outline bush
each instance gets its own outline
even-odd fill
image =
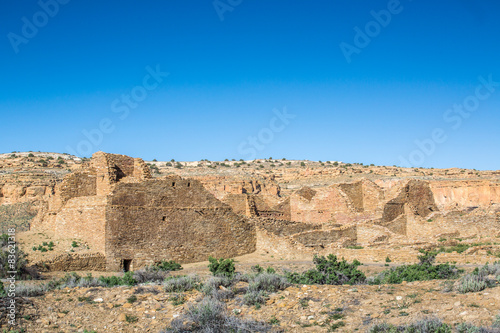
[[[86,277],[82,277],[73,271],[71,274],[67,274],[62,278],[58,281],[52,282],[50,289],[60,288],[64,288],[69,287],[67,288],[84,287],[94,287],[105,286],[105,283],[99,278],[91,277],[93,276],[89,273]]]
[[[218,276],[220,275],[225,276],[229,276],[230,277],[234,275],[235,269],[234,260],[232,259],[226,259],[220,258],[218,261],[217,259],[210,256],[209,259],[210,265],[209,263],[208,267],[210,271],[214,276]]]
[[[457,333],[499,333],[500,331],[499,329],[495,327],[494,323],[491,328],[481,327],[479,327],[469,323],[461,323],[455,326],[455,328]]]
[[[215,297],[217,297],[217,293],[221,286],[225,287],[223,288],[228,288],[232,286],[235,281],[232,277],[222,276],[214,276],[209,279],[203,284],[202,291],[205,295],[211,295]]]
[[[265,291],[261,290],[249,290],[243,297],[244,304],[249,305],[254,305],[263,304],[266,300],[268,296],[268,295]]]
[[[495,262],[491,265],[487,264],[480,268],[476,268],[473,273],[474,274],[487,276],[488,275],[495,275],[496,277],[500,276],[500,261],[496,261],[498,262]]]
[[[114,276],[104,277],[105,276],[100,276],[98,280],[103,283],[104,286],[108,287],[112,287],[122,285],[135,286],[138,282],[134,277],[134,273],[132,272],[126,272],[123,277]]]
[[[314,257],[313,261],[316,266],[316,269],[312,269],[302,273],[287,273],[286,276],[290,283],[313,284],[329,284],[333,285],[350,284],[357,284],[365,282],[366,278],[365,274],[356,268],[362,264],[359,261],[355,260],[350,264],[344,259],[341,261],[337,261],[337,256],[330,254],[327,258],[315,256]]]
[[[458,291],[461,293],[476,292],[482,291],[488,287],[488,283],[485,277],[480,275],[471,274],[467,274],[460,279],[458,287]]]
[[[410,282],[415,281],[421,281],[437,279],[445,279],[456,278],[464,271],[458,269],[453,265],[445,264],[433,265],[437,252],[421,251],[424,255],[418,256],[420,263],[411,265],[404,265],[381,272],[380,274],[373,278],[369,279],[369,284],[398,284],[404,281]]]
[[[45,292],[49,290],[48,286],[44,284],[40,285],[16,284],[15,296],[18,297],[34,297],[43,295]]]
[[[459,282],[458,286],[458,290],[460,293],[477,292],[496,285],[496,281],[487,277],[490,275],[494,275],[496,279],[500,281],[500,262],[496,262],[491,265],[487,264],[479,268],[475,268],[472,274],[468,274],[462,277]]]
[[[175,319],[171,323],[171,327],[167,328],[163,333],[168,332],[253,332],[266,332],[270,330],[270,326],[264,323],[250,320],[246,320],[228,315],[225,304],[217,300],[210,297],[205,297],[202,301],[195,305],[190,305],[185,314]]]
[[[275,292],[279,290],[282,290],[286,288],[290,285],[285,277],[279,275],[266,272],[259,274],[249,282],[249,288],[248,286],[249,291],[258,291]]]
[[[195,275],[190,275],[186,276],[172,277],[164,281],[164,287],[166,292],[182,292],[191,290],[199,286],[200,279]]]
[[[152,266],[153,269],[157,269],[163,271],[178,271],[183,269],[181,265],[173,260],[169,260],[171,261],[162,261]]]
[[[147,267],[145,268],[140,270],[138,270],[133,273],[133,277],[136,281],[138,284],[145,283],[159,283],[163,282],[168,275],[168,271],[158,270]]]
[[[397,327],[393,325],[384,323],[375,325],[370,328],[369,333],[396,333],[400,332],[411,333],[451,333],[452,331],[451,327],[440,320],[436,318],[428,318],[430,319],[425,319],[406,325],[399,326]]]

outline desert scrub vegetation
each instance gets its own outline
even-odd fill
[[[16,296],[39,296],[44,294],[45,292],[57,289],[83,287],[99,287],[132,286],[147,283],[154,283],[158,284],[163,282],[167,277],[168,272],[140,270],[135,272],[128,272],[121,276],[106,276],[94,277],[90,273],[86,276],[81,276],[74,272],[68,273],[63,277],[57,280],[53,280],[37,285],[26,284],[20,285],[22,289],[20,293],[18,287],[16,290]]]
[[[462,277],[459,281],[458,286],[458,291],[461,293],[476,292],[481,291],[487,288],[493,287],[500,283],[500,262],[496,262],[491,265],[487,264],[480,268],[476,268],[471,274],[467,274]]]
[[[422,256],[421,254],[418,258],[420,262],[412,265],[404,265],[386,270],[374,277],[370,277],[367,282],[370,284],[398,284],[404,281],[410,282],[415,281],[421,281],[439,279],[456,279],[464,270],[457,269],[456,266],[445,263],[446,264],[433,265],[437,252],[425,251],[421,250]]]
[[[282,290],[286,289],[290,284],[285,276],[282,276],[270,271],[275,271],[268,268],[268,271],[266,272],[261,271],[253,275],[247,275],[243,277],[248,283],[248,287],[243,297],[243,304],[250,305],[259,306],[265,302],[269,298],[269,293],[273,293]]]
[[[205,297],[198,303],[190,305],[185,313],[172,321],[169,327],[161,333],[174,332],[251,332],[268,332],[271,328],[268,324],[251,320],[244,319],[229,315],[225,303],[211,297]]]
[[[235,277],[221,276],[213,276],[203,283],[201,290],[206,296],[210,296],[216,299],[221,300],[231,299],[235,296],[235,292],[233,292],[233,288],[236,283],[241,280]]]
[[[178,263],[173,260],[169,260],[171,261],[162,261],[151,266],[149,267],[154,270],[167,271],[178,271],[183,269],[183,267]]]
[[[221,258],[217,260],[217,259],[210,256],[209,259],[209,263],[208,267],[211,273],[215,276],[229,276],[229,277],[233,276],[235,272],[235,268],[234,261],[233,259],[227,259]]]
[[[359,261],[355,260],[351,263],[349,263],[344,259],[338,261],[335,255],[330,254],[326,258],[323,256],[314,256],[313,261],[316,267],[316,268],[301,273],[291,272],[286,272],[286,277],[290,283],[311,284],[327,284],[334,285],[351,284],[349,285],[365,283],[366,277],[364,273],[357,269],[358,266],[362,265]]]
[[[200,287],[200,278],[196,275],[188,275],[184,276],[180,276],[172,277],[168,278],[164,281],[163,286],[166,292],[183,292],[191,290]]]
[[[383,323],[374,325],[370,328],[369,333],[397,333],[401,332],[406,333],[451,333],[453,328],[449,325],[436,318],[426,318],[406,325],[396,326],[389,324]]]

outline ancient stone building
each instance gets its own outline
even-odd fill
[[[198,180],[175,178],[152,179],[148,166],[141,159],[99,152],[93,155],[90,164],[78,171],[65,176],[64,180],[56,187],[55,194],[49,201],[48,207],[31,226],[35,230],[52,230],[56,238],[71,238],[80,239],[88,244],[92,250],[101,253],[105,256],[107,270],[134,269],[163,260],[175,260],[181,263],[186,263],[207,260],[208,256],[231,257],[253,252],[256,244],[255,227],[243,216],[235,214],[231,207],[221,202],[205,189]]]

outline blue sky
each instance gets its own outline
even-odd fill
[[[348,0],[325,1],[243,0],[194,1],[90,1],[64,0],[18,1],[2,1],[0,15],[0,69],[2,74],[0,82],[0,152],[23,151],[75,152],[86,157],[99,150],[157,160],[215,160],[263,157],[372,163],[386,165],[499,169],[500,117],[500,46],[498,42],[500,5],[498,1],[452,1],[408,0],[372,1]],[[460,113],[452,106],[465,104],[466,110]]]

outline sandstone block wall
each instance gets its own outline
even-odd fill
[[[106,255],[109,269],[117,271],[123,264],[123,260],[132,260],[132,269],[163,260],[175,260],[182,263],[186,263],[207,260],[208,256],[230,257],[255,251],[255,227],[244,218],[234,213],[229,206],[223,204],[203,188],[199,181],[191,180],[160,181],[156,180],[134,184],[126,183],[118,184],[112,194],[110,204],[106,209],[107,229]]]
[[[55,218],[55,233],[59,238],[80,239],[84,241],[90,246],[91,250],[105,253],[106,229],[106,215],[107,197],[103,196],[90,196],[86,197],[78,197],[70,199],[58,213]]]
[[[293,236],[292,238],[308,247],[324,247],[328,245],[337,241],[342,238],[346,238],[350,239],[354,244],[357,240],[357,232],[356,227],[355,225],[349,226],[327,230],[315,230],[302,233]]]
[[[142,160],[129,157],[98,152],[93,157],[90,164],[85,169],[66,176],[57,188],[48,208],[35,226],[35,230],[52,230],[57,238],[78,239],[88,244],[93,251],[97,251],[105,256],[107,270],[119,270],[123,268],[136,269],[159,261],[172,259],[182,263],[207,260],[208,256],[229,257],[254,252],[256,242],[255,226],[244,217],[234,213],[231,207],[218,200],[196,180],[178,178],[152,179],[148,167]]]

